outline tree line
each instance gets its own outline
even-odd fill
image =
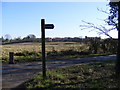
[[[95,53],[93,54],[102,53],[106,53],[115,54],[117,53],[118,39],[109,38],[103,39],[102,39],[99,37],[89,37],[85,36],[85,38],[75,37],[73,38],[69,37],[59,38],[61,37],[53,38],[48,37],[50,38],[45,38],[45,41],[48,42],[76,42],[80,43],[85,44],[89,47],[89,53]],[[0,38],[2,39],[2,43],[3,45],[8,44],[20,43],[31,42],[36,42],[41,43],[41,38],[35,38],[37,37],[33,34],[30,34],[28,35],[22,39],[19,37],[14,39],[6,38]]]
[[[35,38],[37,37],[33,34],[30,34],[23,38],[18,37],[13,39],[11,37],[8,33],[6,36],[5,34],[5,36],[0,38],[0,40],[1,40],[3,45],[6,44],[18,43],[31,42],[41,42],[41,38]],[[53,38],[49,37],[45,38],[45,41],[48,42],[78,42],[82,43],[86,41],[85,40],[87,36],[85,38],[75,37],[71,38],[73,37],[63,37],[65,38],[57,37]],[[90,37],[93,38],[101,38],[99,37]]]

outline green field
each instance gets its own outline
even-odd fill
[[[35,57],[25,55],[27,56],[15,56],[15,60],[26,59],[34,59],[41,58],[41,43],[15,43],[17,44],[13,44],[1,45],[0,48],[2,48],[2,58],[3,62],[8,62],[9,54],[9,52],[20,53],[30,53],[37,54],[37,56]],[[86,51],[88,48],[88,46],[84,44],[82,44],[75,42],[46,42],[46,53],[53,51],[58,51],[56,52],[69,50],[78,51],[80,52],[81,51]]]
[[[113,61],[107,61],[105,62],[95,62],[93,63],[80,65],[68,67],[66,68],[61,68],[56,70],[50,71],[47,72],[47,77],[44,81],[41,71],[37,76],[34,76],[30,81],[23,85],[27,89],[40,89],[51,90],[62,89],[66,89],[71,88],[69,89],[79,90],[83,88],[97,88],[101,90],[101,89],[106,90],[108,88],[120,88],[120,83],[119,79],[115,78],[115,62]]]

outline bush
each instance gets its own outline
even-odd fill
[[[16,53],[13,55],[18,56],[25,56],[25,54],[20,52],[21,53]]]
[[[78,53],[81,55],[89,55],[90,53],[91,52],[86,52],[82,51]]]
[[[59,55],[59,52],[57,51],[51,51],[46,54],[49,56],[55,56]]]
[[[75,55],[80,53],[77,51],[71,50],[67,50],[65,51],[61,51],[60,54],[63,55]]]
[[[82,51],[81,52],[72,50],[67,50],[65,51],[52,51],[47,53],[48,56],[61,56],[74,55],[89,55],[91,53]]]
[[[34,52],[25,51],[24,52],[20,52],[13,54],[16,56],[32,56],[30,55],[39,56],[41,55],[41,52],[37,52],[33,51]]]

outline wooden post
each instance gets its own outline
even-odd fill
[[[14,53],[13,52],[9,52],[9,64],[14,64]]]
[[[45,20],[43,19],[41,19],[41,32],[42,36],[41,34],[42,44],[42,67],[43,77],[45,80],[46,76],[46,65],[45,52]]]
[[[45,29],[53,29],[54,27],[54,25],[52,24],[45,24],[45,20],[43,19],[41,19],[41,33],[42,47],[42,67],[43,79],[47,78],[46,77],[46,60],[45,55],[46,57],[45,52]]]

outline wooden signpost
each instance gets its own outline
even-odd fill
[[[45,24],[45,20],[43,19],[41,19],[41,32],[42,46],[42,70],[44,80],[46,77],[46,65],[45,52],[45,29],[53,29],[54,27],[54,25],[52,24]]]

